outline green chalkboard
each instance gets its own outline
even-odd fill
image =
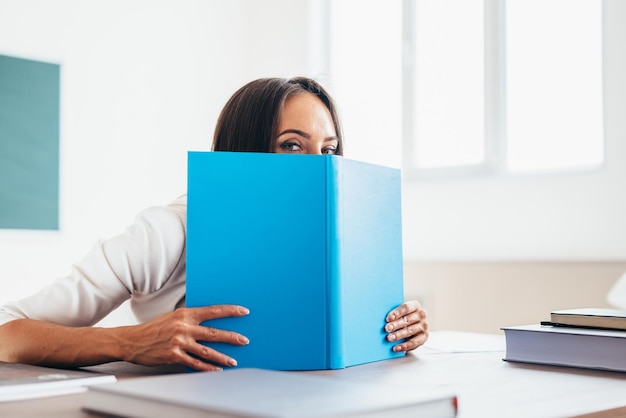
[[[0,55],[0,228],[13,229],[59,230],[59,133],[60,101],[60,65]]]

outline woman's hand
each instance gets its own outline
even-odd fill
[[[234,305],[216,305],[199,308],[183,308],[160,316],[151,321],[138,325],[109,328],[93,327],[69,327],[33,319],[17,319],[0,326],[0,342],[9,341],[11,344],[0,344],[0,360],[57,367],[78,367],[122,360],[144,365],[180,364],[199,370],[218,370],[222,368],[206,361],[219,365],[230,366],[237,365],[235,360],[215,350],[198,343],[198,341],[221,342],[237,345],[246,345],[248,341],[246,337],[237,333],[201,326],[201,322],[208,320],[227,317],[240,317],[248,314],[248,309]]]
[[[204,371],[221,370],[221,367],[206,362],[208,361],[222,366],[237,366],[236,360],[202,344],[198,341],[227,343],[237,345],[243,345],[248,344],[248,339],[244,336],[235,332],[206,327],[199,324],[207,320],[228,317],[237,317],[244,316],[249,313],[248,309],[241,306],[231,305],[215,305],[206,307],[192,308],[181,308],[171,313],[164,314],[144,324],[119,328],[124,352],[124,360],[144,365],[181,364],[195,369]]]
[[[385,329],[387,333],[387,340],[392,342],[404,339],[400,344],[393,346],[393,351],[398,352],[406,352],[414,349],[420,346],[426,342],[428,338],[428,328],[427,315],[425,311],[416,300],[411,300],[406,302],[394,309],[387,315]]]

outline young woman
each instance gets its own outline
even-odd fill
[[[179,364],[199,370],[217,370],[221,368],[206,362],[235,367],[236,360],[197,342],[205,341],[244,345],[249,342],[243,334],[198,325],[206,320],[248,314],[244,306],[224,305],[185,309],[186,253],[186,196],[182,196],[167,206],[148,208],[139,214],[133,224],[121,234],[110,239],[99,241],[83,260],[74,265],[69,275],[58,280],[31,296],[0,308],[0,360],[53,366],[74,367],[122,360],[144,365]],[[279,79],[267,78],[250,82],[237,91],[226,104],[217,122],[213,144],[213,151],[233,151],[343,155],[342,132],[333,100],[320,84],[308,78]],[[386,328],[388,341],[405,340],[392,348],[399,352],[412,350],[424,343],[429,336],[426,314],[417,301],[408,301],[388,313]],[[92,326],[128,299],[139,325],[108,328]]]

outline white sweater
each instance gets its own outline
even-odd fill
[[[33,295],[0,307],[0,325],[18,318],[28,318],[47,321],[67,326],[88,326],[96,323],[129,298],[131,308],[138,321],[145,322],[163,313],[170,312],[185,305],[186,264],[186,222],[187,196],[183,195],[169,205],[145,209],[123,233],[110,239],[99,241],[83,260],[73,265],[70,275],[58,279]]]

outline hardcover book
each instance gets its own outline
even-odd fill
[[[626,310],[597,308],[580,308],[578,309],[560,310],[551,312],[551,322],[556,325],[613,329],[626,330]]]
[[[282,417],[286,418],[323,417],[359,417],[378,418],[414,416],[443,418],[457,416],[457,398],[453,393],[438,390],[418,393],[400,388],[353,381],[307,373],[241,368],[222,372],[202,372],[130,379],[113,384],[108,384],[90,388],[84,409],[113,416],[164,418],[175,417],[248,417]]]
[[[250,344],[241,346],[219,343],[205,343],[236,359],[239,366],[284,370],[336,369],[405,355],[391,351],[394,343],[387,342],[384,330],[386,313],[403,302],[403,284],[400,173],[397,169],[352,160],[337,156],[215,152],[190,152],[188,156],[187,269],[187,307],[237,303],[250,309],[250,314],[244,317],[207,321],[204,325],[238,332],[249,338]]]
[[[626,372],[626,332],[622,331],[565,327],[538,325],[528,325],[502,328],[505,334],[506,344],[506,352],[505,361],[561,366],[591,369]]]

